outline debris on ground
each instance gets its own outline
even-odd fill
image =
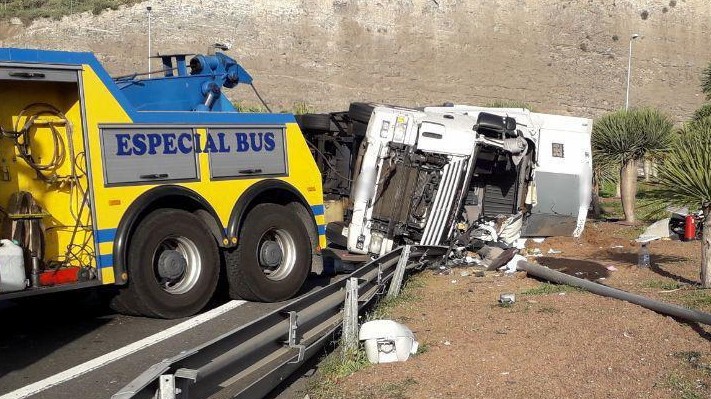
[[[640,235],[640,239],[643,237],[647,237],[649,238],[656,237],[656,239],[668,238],[671,236],[672,232],[669,226],[671,218],[666,218],[657,221],[653,223],[645,229],[645,231]]]
[[[363,324],[360,329],[359,336],[359,340],[364,341],[364,345],[367,357],[370,363],[378,364],[379,363],[402,362],[407,360],[411,354],[417,353],[419,345],[410,329],[403,324],[390,320],[373,320]]]

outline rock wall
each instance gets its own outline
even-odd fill
[[[700,90],[700,71],[711,62],[711,2],[705,0],[236,0],[152,0],[153,50],[161,52],[205,52],[209,44],[217,42],[232,44],[231,55],[238,59],[255,78],[255,85],[276,109],[290,109],[295,102],[304,102],[318,110],[342,110],[351,101],[363,100],[416,106],[446,102],[481,104],[500,99],[525,101],[539,111],[593,117],[624,106],[629,43],[633,32],[643,36],[633,42],[630,100],[631,106],[650,105],[664,110],[681,122],[705,100]],[[0,45],[9,46],[94,51],[111,73],[120,74],[147,70],[147,2],[94,16],[88,13],[66,17],[60,21],[40,20],[23,29],[0,27]],[[255,96],[247,89],[232,90],[231,96],[246,103],[257,103]]]

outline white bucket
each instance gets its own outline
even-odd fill
[[[401,324],[391,320],[375,320],[362,324],[359,334],[359,339],[365,341],[364,345],[368,359],[372,363],[385,363],[408,360],[410,354],[415,354],[418,348],[418,344],[415,340],[414,335],[410,329]]]
[[[0,242],[0,292],[8,292],[17,291],[25,289],[27,285],[23,257],[23,249],[8,239],[2,239]]]

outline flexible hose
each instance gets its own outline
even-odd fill
[[[641,306],[659,313],[686,320],[711,325],[711,314],[689,309],[676,305],[667,303],[617,289],[583,279],[575,277],[535,264],[523,261],[519,261],[516,269],[525,271],[529,274],[552,282],[574,286],[582,288],[599,295],[623,300]]]
[[[18,115],[15,126],[15,141],[16,147],[21,158],[45,180],[56,180],[56,175],[53,170],[58,169],[64,161],[66,154],[63,138],[56,126],[58,124],[64,124],[70,148],[73,150],[72,139],[72,125],[63,113],[51,105],[44,103],[34,103],[24,108]],[[33,157],[30,149],[31,147],[30,131],[37,125],[46,125],[48,126],[52,136],[53,148],[51,160],[47,163],[41,164]],[[59,121],[44,120],[40,118],[44,116],[56,117]],[[25,119],[24,124],[20,128],[20,122]],[[52,174],[46,174],[46,171],[52,171]]]

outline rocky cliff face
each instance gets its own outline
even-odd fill
[[[705,0],[260,0],[152,0],[154,52],[205,52],[209,43],[231,43],[233,55],[251,72],[260,91],[276,109],[290,109],[294,102],[302,101],[318,110],[342,110],[351,101],[362,100],[410,105],[438,104],[447,101],[477,104],[503,99],[526,101],[539,111],[593,117],[624,106],[629,40],[632,33],[643,35],[633,43],[632,72],[630,102],[632,106],[649,105],[665,110],[679,122],[690,115],[704,100],[699,87],[700,71],[711,62],[711,2]],[[96,15],[74,15],[59,21],[42,20],[22,29],[0,27],[1,45],[13,46],[93,51],[113,75],[147,70],[146,3]],[[230,92],[233,98],[256,104],[256,97],[244,88]]]

